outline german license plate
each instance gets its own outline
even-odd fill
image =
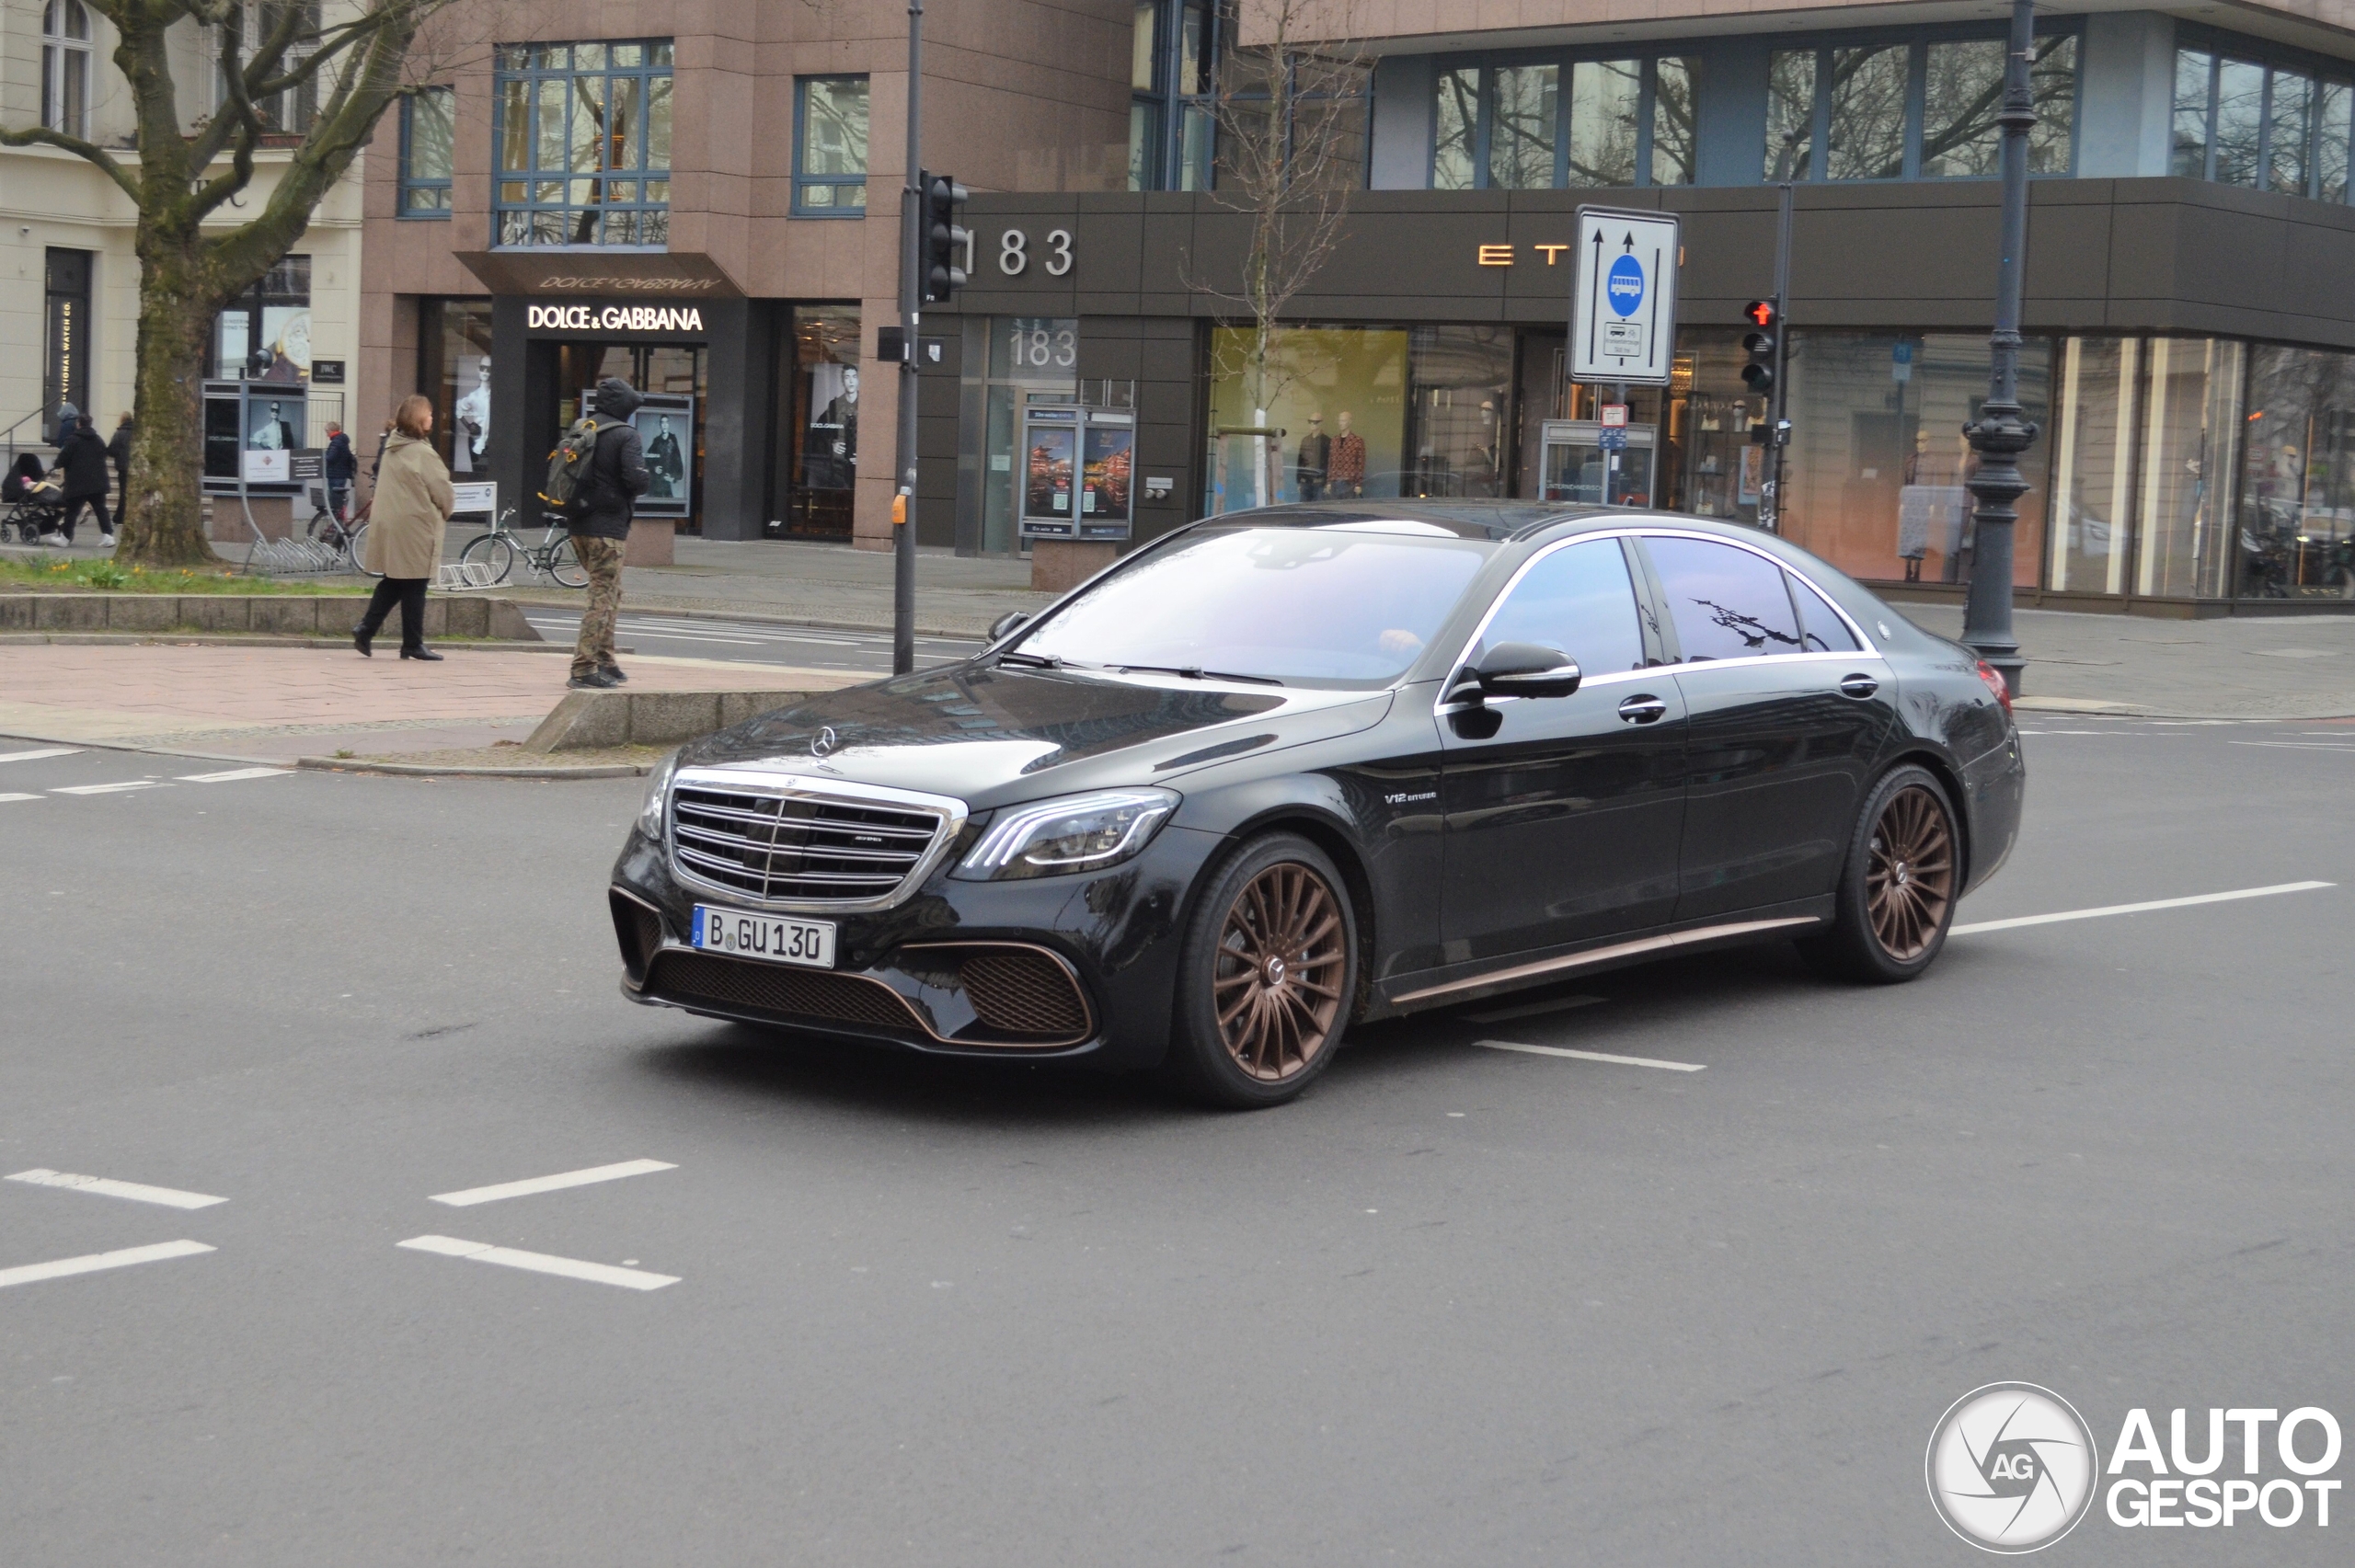
[[[693,944],[696,949],[741,957],[799,966],[830,968],[833,967],[836,927],[833,922],[791,919],[698,904],[694,909]]]

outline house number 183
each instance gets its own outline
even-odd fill
[[[1027,269],[1029,261],[1028,235],[1020,229],[1009,229],[1002,233],[998,262],[1002,273],[1009,277],[1021,275]],[[1048,254],[1043,265],[1048,275],[1060,277],[1069,273],[1074,264],[1073,238],[1069,231],[1059,228],[1048,232],[1045,242]]]

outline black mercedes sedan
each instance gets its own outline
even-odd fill
[[[833,692],[690,743],[659,773],[615,869],[610,899],[630,998],[712,1016],[886,1043],[919,1052],[1155,1070],[1191,1097],[1239,1107],[1284,1102],[1316,1080],[1353,1023],[1474,1001],[1607,967],[1730,944],[1790,940],[1822,971],[1869,982],[1912,979],[1937,956],[1959,899],[2001,865],[2019,828],[2025,771],[2003,681],[1965,647],[1921,631],[1840,572],[1774,536],[1706,518],[1520,503],[1343,501],[1272,508],[1202,521],[1143,546],[965,661]]]

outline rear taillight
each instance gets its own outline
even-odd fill
[[[2007,716],[2012,713],[2013,704],[2012,694],[2003,676],[1983,659],[1976,666],[1976,672],[1993,695]]]

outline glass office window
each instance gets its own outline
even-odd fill
[[[1794,178],[1811,178],[1814,171],[1812,141],[1817,83],[1818,51],[1811,50],[1775,52],[1770,61],[1763,178],[1775,179],[1786,145],[1792,154],[1787,170]]]
[[[1435,189],[1471,189],[1476,185],[1475,153],[1480,116],[1479,102],[1480,71],[1475,67],[1442,72],[1438,80],[1432,185]]]
[[[40,126],[80,138],[87,138],[92,38],[88,11],[80,0],[46,0],[42,21]]]
[[[1571,186],[1626,186],[1636,184],[1642,65],[1639,61],[1581,61],[1573,67],[1568,180]]]
[[[2170,172],[2177,177],[2205,178],[2207,175],[2211,101],[2213,57],[2203,51],[2182,50],[2177,53],[2174,87],[2172,148]]]
[[[2074,169],[2074,133],[2075,120],[2076,37],[2073,34],[2039,38],[2030,73],[2031,97],[2038,118],[2028,133],[2029,173],[2068,176]]]
[[[1559,67],[1551,64],[1500,68],[1494,73],[1494,105],[1488,162],[1488,186],[1499,189],[1545,189],[1555,185],[1557,140],[1559,116]]]
[[[628,246],[657,249],[668,245],[672,53],[670,40],[637,40],[500,46],[497,52],[494,207],[500,246]]]
[[[1995,120],[2003,104],[2005,44],[2000,40],[1974,40],[1929,44],[1925,74],[1921,172],[1926,177],[1989,177],[2000,174],[2001,129]]]
[[[1832,50],[1825,177],[1833,179],[1877,179],[1900,177],[1904,173],[1910,47],[1902,46]]]
[[[866,76],[802,77],[796,82],[797,104],[793,212],[798,216],[862,216],[867,209],[867,189],[869,84]]]
[[[2316,124],[2315,146],[2315,196],[2324,201],[2343,202],[2347,200],[2349,155],[2350,102],[2355,97],[2346,83],[2317,82],[2314,113]]]
[[[2303,75],[2276,70],[2269,74],[2268,117],[2267,188],[2283,194],[2304,195],[2308,189],[2309,117],[2315,83]]]
[[[454,120],[453,87],[427,87],[404,99],[402,106],[399,178],[399,216],[445,218],[450,214]]]
[[[1650,182],[1655,185],[1689,185],[1697,178],[1697,121],[1702,63],[1698,57],[1663,57],[1656,60],[1653,104],[1650,123],[1651,144]]]
[[[2259,155],[2267,72],[2263,66],[2246,62],[2224,59],[2218,68],[2212,142],[2214,150],[2211,177],[2218,183],[2253,187],[2259,183]]]
[[[2303,70],[2225,56],[2208,49],[2184,48],[2176,53],[2171,174],[2344,203],[2348,197],[2350,86]]]

